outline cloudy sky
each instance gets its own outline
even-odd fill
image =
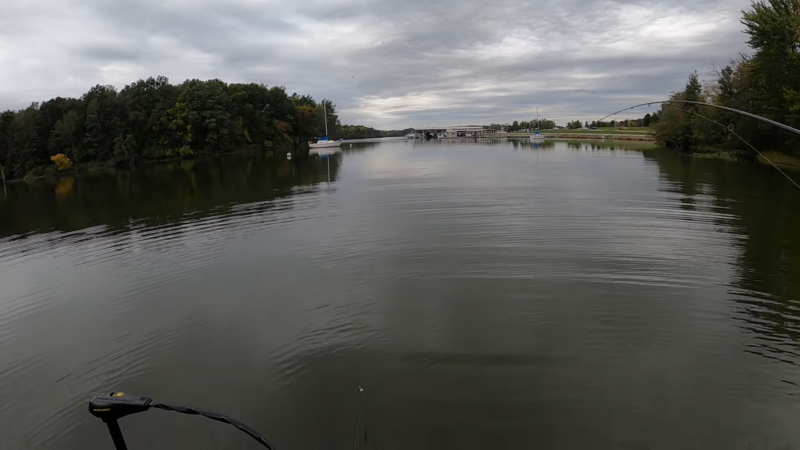
[[[175,84],[188,78],[219,78],[229,82],[256,82],[287,87],[287,91],[329,98],[336,102],[342,122],[384,128],[433,125],[503,122],[534,117],[537,106],[542,116],[561,123],[574,119],[592,119],[633,104],[665,98],[672,91],[680,88],[692,69],[706,75],[713,63],[721,64],[746,49],[739,18],[750,0],[542,0],[535,2],[494,0],[0,0],[0,109],[17,108],[56,96],[79,96],[97,83],[122,87],[134,80],[164,74]]]

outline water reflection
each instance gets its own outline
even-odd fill
[[[369,377],[366,416],[370,446],[429,448],[524,447],[567,448],[736,448],[753,443],[765,448],[793,448],[800,439],[795,417],[800,372],[798,342],[798,195],[768,169],[713,161],[681,159],[671,152],[635,151],[635,143],[546,141],[541,148],[526,140],[420,144],[404,141],[346,143],[336,155],[289,161],[247,155],[148,167],[136,171],[11,186],[8,202],[0,201],[0,343],[1,448],[106,448],[110,442],[102,425],[89,418],[82,403],[95,391],[113,388],[225,411],[265,432],[281,448],[326,448],[350,445],[358,404],[357,386]],[[124,421],[133,448],[242,448],[250,442],[230,429],[186,419],[148,415]]]
[[[556,146],[556,142],[551,140],[539,141],[532,141],[529,139],[509,139],[509,143],[513,148],[518,149],[527,149],[550,150],[554,150]]]
[[[608,141],[564,141],[568,148],[577,151],[610,151],[608,152],[622,151],[650,150],[655,148],[655,145],[651,142],[636,142]]]
[[[135,223],[152,226],[179,221],[189,213],[194,219],[209,214],[223,214],[235,205],[261,202],[311,190],[319,183],[336,181],[342,159],[341,155],[331,157],[329,161],[316,158],[289,161],[267,155],[235,155],[224,158],[185,161],[148,166],[134,171],[120,171],[111,177],[106,173],[9,184],[8,198],[0,205],[0,237],[55,230],[62,231],[74,231],[101,225],[124,229]]]
[[[376,148],[380,146],[383,143],[380,141],[369,142],[345,142],[341,148],[343,153],[347,154],[351,153],[356,154],[363,153]]]
[[[503,145],[507,145],[510,140],[503,138],[460,138],[456,139],[417,139],[409,140],[408,143],[413,147],[439,146],[446,147],[486,146]]]
[[[645,158],[656,161],[667,183],[662,189],[679,194],[685,210],[710,215],[718,226],[743,237],[732,242],[741,255],[736,260],[730,300],[736,305],[734,317],[742,321],[742,328],[750,334],[749,352],[795,365],[800,354],[800,248],[800,193],[773,168],[756,164],[730,163],[694,158],[682,158],[662,152],[647,152]]]

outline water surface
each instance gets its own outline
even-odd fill
[[[557,142],[536,148],[523,141],[422,143],[391,141],[346,145],[343,154],[326,160],[292,161],[249,155],[145,167],[141,170],[11,185],[0,201],[0,448],[111,448],[105,427],[86,412],[88,398],[103,390],[123,390],[168,402],[223,411],[265,433],[278,448],[352,448],[358,410],[358,384],[367,387],[365,418],[368,439],[359,448],[795,448],[800,446],[799,405],[800,192],[769,167],[681,158],[672,153],[622,145]],[[130,448],[258,448],[230,426],[155,410],[120,421]]]

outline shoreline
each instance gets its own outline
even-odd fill
[[[50,178],[57,178],[87,174],[105,172],[115,170],[136,170],[137,168],[152,165],[191,161],[201,159],[223,157],[229,155],[264,152],[265,154],[270,153],[274,154],[280,150],[257,148],[246,148],[244,149],[215,154],[195,154],[190,157],[184,157],[178,156],[162,158],[148,159],[141,159],[134,164],[126,164],[116,165],[105,162],[75,163],[69,170],[59,171],[52,164],[44,167],[40,166],[31,170],[24,177],[10,179],[6,177],[4,181],[5,185],[40,180]],[[31,175],[29,174],[37,169],[41,169],[41,175]],[[302,156],[302,151],[297,153]]]
[[[615,141],[613,140],[628,141],[655,142],[655,138],[649,135],[633,134],[607,134],[597,133],[593,134],[583,133],[542,133],[541,135],[546,139],[584,139],[601,141],[606,140]],[[514,134],[509,133],[508,138],[527,139],[532,135],[528,133]]]

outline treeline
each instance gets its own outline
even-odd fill
[[[0,112],[0,165],[4,169],[6,178],[21,178],[34,169],[52,165],[51,156],[64,154],[74,163],[94,162],[117,165],[130,165],[141,159],[153,159],[223,153],[247,148],[302,147],[308,140],[325,134],[323,104],[306,95],[287,94],[284,87],[270,87],[260,84],[229,84],[219,80],[189,80],[174,86],[164,76],[135,82],[119,91],[112,86],[95,86],[79,98],[57,98],[41,103],[34,103],[24,110]],[[334,103],[323,99],[326,105],[330,138],[340,137],[340,126]]]
[[[567,128],[571,129],[586,128],[590,128],[594,127],[599,128],[640,127],[650,127],[655,125],[659,120],[659,113],[655,112],[654,114],[647,114],[643,117],[638,119],[628,119],[604,121],[586,121],[582,126],[581,121],[569,122]]]
[[[645,115],[644,117],[639,119],[583,122],[579,120],[571,121],[566,124],[566,128],[571,129],[576,129],[596,127],[598,128],[605,127],[649,127],[655,124],[659,119],[659,113]],[[510,124],[492,124],[490,128],[499,130],[503,129],[510,132],[523,131],[531,131],[537,129],[537,120],[531,121],[515,121]],[[544,130],[558,128],[554,121],[546,119],[538,120],[539,129]]]
[[[537,128],[537,120],[528,121],[514,121],[510,124],[491,124],[489,128],[498,130],[503,129],[509,132],[524,131],[533,130]],[[545,119],[540,119],[538,122],[540,129],[552,129],[556,126],[554,121]]]
[[[702,82],[696,73],[691,74],[684,89],[671,95],[670,100],[707,102],[742,110],[800,129],[800,35],[798,29],[800,14],[800,0],[766,0],[752,3],[750,11],[744,11],[741,21],[749,38],[747,42],[753,51],[750,55],[743,55],[721,68],[714,69],[714,79]],[[731,150],[748,148],[729,129],[760,150],[774,150],[789,154],[800,154],[800,138],[772,126],[740,115],[709,107],[689,104],[672,103],[662,106],[661,119],[656,127],[656,139],[668,145],[688,151]]]
[[[358,125],[342,125],[338,131],[339,137],[346,139],[363,139],[389,137],[403,137],[413,129],[397,130],[379,130],[369,127]]]

